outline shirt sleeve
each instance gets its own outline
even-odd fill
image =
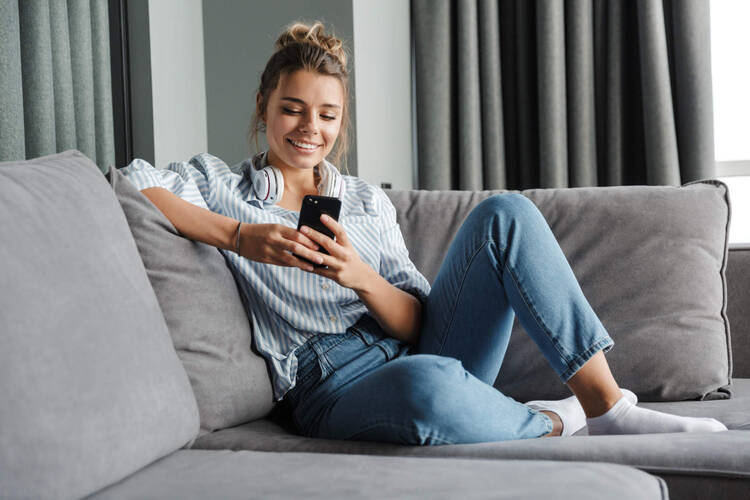
[[[416,267],[410,259],[396,216],[396,210],[390,199],[381,188],[374,186],[376,193],[376,202],[381,219],[381,256],[379,273],[390,283],[396,287],[413,295],[424,303],[432,288],[427,280]]]
[[[139,191],[151,187],[160,187],[168,190],[182,199],[200,207],[209,209],[208,204],[210,192],[205,175],[188,162],[178,162],[170,163],[166,168],[158,169],[142,159],[136,159],[120,171]]]

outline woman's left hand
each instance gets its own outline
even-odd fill
[[[332,218],[324,214],[319,220],[334,233],[336,241],[329,237],[307,226],[301,228],[302,233],[317,243],[329,253],[329,255],[319,252],[314,252],[323,258],[322,264],[327,265],[328,269],[315,267],[312,272],[331,279],[335,281],[342,286],[356,290],[363,287],[372,268],[361,260],[356,250],[350,242],[342,225]]]

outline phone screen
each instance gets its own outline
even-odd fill
[[[298,226],[298,230],[303,226],[307,226],[317,231],[330,237],[335,240],[333,232],[320,221],[320,217],[323,213],[338,221],[341,207],[341,202],[338,198],[313,195],[309,195],[304,197],[300,211]],[[319,267],[327,269],[327,265],[314,263],[303,257],[293,254],[300,259],[311,264],[315,267]],[[322,253],[329,254],[321,245],[318,251]]]

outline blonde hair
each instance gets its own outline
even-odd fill
[[[324,25],[317,20],[310,26],[299,21],[288,26],[277,39],[274,46],[275,51],[265,66],[257,92],[260,96],[249,128],[248,139],[253,141],[258,151],[258,132],[266,132],[265,125],[261,119],[265,114],[271,92],[277,87],[282,74],[289,74],[301,69],[323,75],[335,77],[341,82],[344,94],[340,132],[332,153],[332,163],[340,166],[345,161],[349,146],[349,129],[350,125],[347,59],[347,54],[343,41],[332,34],[326,33]]]

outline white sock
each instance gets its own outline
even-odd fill
[[[586,425],[586,416],[582,407],[575,395],[562,400],[540,401],[541,400],[527,402],[526,405],[538,411],[543,410],[551,411],[557,414],[563,423],[563,427],[561,436],[565,437],[572,435]],[[632,392],[626,389],[620,389],[626,399],[634,404],[637,403],[637,396]]]
[[[616,434],[635,434],[681,432],[714,432],[727,430],[726,426],[713,418],[699,418],[678,416],[638,407],[625,398],[621,398],[614,406],[601,416],[586,419],[589,435]]]

